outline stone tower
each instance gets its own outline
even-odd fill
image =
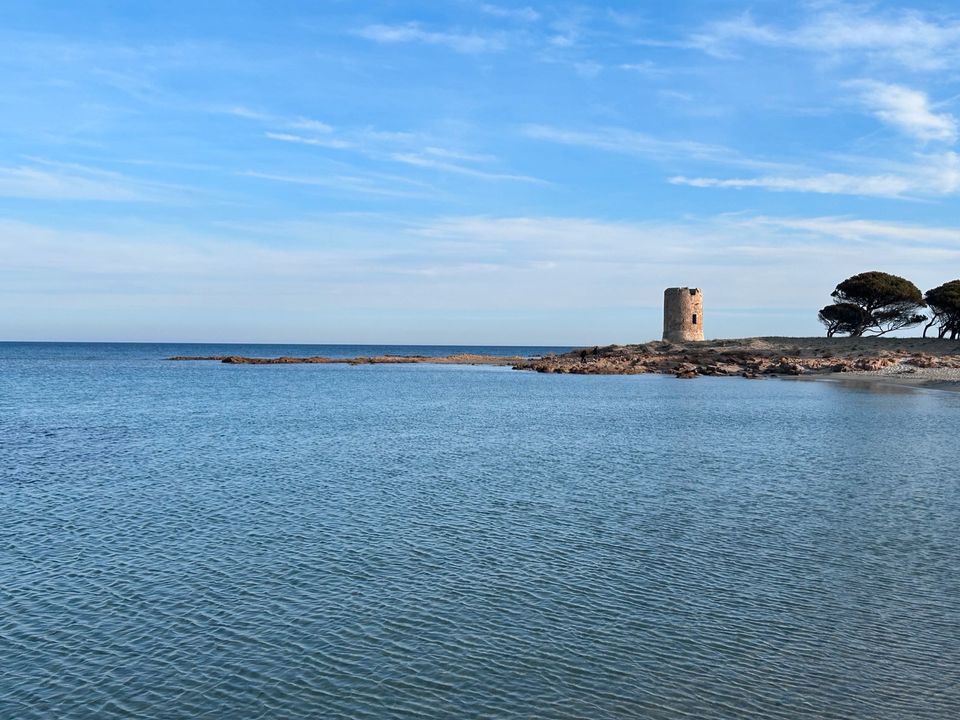
[[[664,291],[664,313],[663,340],[675,342],[700,341],[704,340],[703,325],[703,297],[700,288],[669,288]]]

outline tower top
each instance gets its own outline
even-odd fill
[[[674,287],[665,289],[665,296],[669,294],[678,294],[684,292],[688,292],[691,296],[703,294],[702,293],[700,288],[678,287]]]

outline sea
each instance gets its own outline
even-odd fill
[[[960,393],[773,379],[547,375],[489,366],[415,365],[233,365],[165,360],[172,355],[546,354],[566,348],[0,343],[0,719],[9,720],[240,718],[611,719],[955,719],[960,712]]]

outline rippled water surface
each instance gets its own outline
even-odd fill
[[[810,382],[537,375],[499,368],[443,366],[251,366],[163,362],[164,355],[223,352],[214,346],[0,345],[0,718],[912,718],[960,718],[960,395],[941,392],[867,392]],[[355,354],[357,348],[232,348],[245,354]]]

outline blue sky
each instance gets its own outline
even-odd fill
[[[703,287],[707,336],[821,333],[815,313],[843,277],[869,268],[897,272],[926,289],[960,276],[960,11],[954,3],[737,2],[682,0],[673,3],[291,2],[118,2],[6,2],[0,13],[0,339],[580,344],[641,341],[659,336],[661,291],[672,284]]]

